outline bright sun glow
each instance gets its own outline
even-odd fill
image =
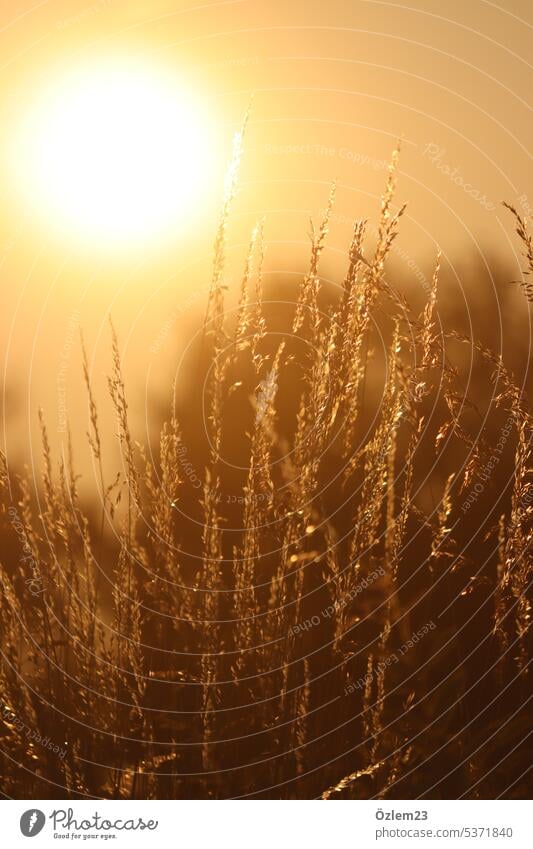
[[[47,88],[29,111],[17,142],[16,160],[25,191],[33,206],[61,231],[89,243],[92,248],[128,248],[163,238],[178,230],[194,206],[198,206],[210,175],[209,124],[191,97],[169,73],[127,63],[87,68],[65,75]]]

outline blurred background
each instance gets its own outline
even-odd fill
[[[9,493],[9,508],[39,515],[36,549],[52,577],[72,528],[57,520],[45,474],[38,411],[42,407],[55,471],[72,435],[74,470],[68,487],[79,489],[105,579],[91,618],[65,608],[87,649],[97,612],[106,624],[122,614],[135,556],[144,618],[132,641],[146,651],[138,664],[149,683],[139,712],[111,708],[122,704],[106,667],[93,684],[92,662],[70,681],[60,672],[55,692],[40,681],[43,660],[36,654],[36,718],[20,703],[18,713],[72,747],[68,760],[88,781],[69,782],[69,793],[143,797],[154,769],[161,797],[264,793],[285,774],[304,780],[293,793],[310,799],[345,774],[379,760],[377,745],[350,756],[364,724],[348,696],[330,619],[292,643],[269,583],[290,552],[286,597],[302,603],[298,621],[329,603],[330,546],[339,541],[339,568],[350,561],[349,539],[384,475],[409,478],[410,418],[382,470],[377,451],[356,455],[348,497],[337,481],[343,455],[334,446],[320,467],[313,507],[300,549],[297,529],[283,536],[283,556],[270,526],[251,573],[258,580],[258,610],[274,608],[273,649],[246,659],[258,684],[248,691],[247,666],[233,668],[232,653],[242,652],[242,609],[238,551],[247,504],[243,499],[258,397],[269,398],[268,372],[260,385],[244,345],[222,406],[205,406],[210,361],[201,346],[217,228],[236,134],[246,123],[237,190],[227,223],[223,280],[231,330],[253,227],[263,222],[265,347],[271,357],[283,333],[288,344],[281,368],[274,457],[291,454],[308,341],[294,339],[293,308],[334,182],[337,191],[319,267],[321,311],[339,301],[355,221],[369,219],[364,255],[372,260],[389,162],[401,143],[393,212],[408,204],[386,263],[385,279],[401,295],[388,301],[384,285],[354,363],[364,363],[360,388],[342,355],[339,387],[359,389],[343,395],[342,422],[358,423],[351,435],[366,443],[383,408],[394,318],[406,297],[418,317],[431,297],[436,255],[442,253],[435,313],[407,329],[424,327],[443,357],[423,366],[416,473],[395,602],[382,612],[390,584],[372,586],[346,619],[348,671],[356,681],[374,668],[364,654],[392,628],[391,647],[432,622],[436,632],[389,677],[383,752],[418,741],[392,769],[406,772],[394,794],[525,796],[529,729],[525,637],[531,618],[526,593],[526,526],[531,517],[531,481],[526,468],[526,416],[516,400],[531,386],[531,306],[523,292],[525,262],[506,200],[528,221],[533,208],[531,149],[531,44],[533,9],[528,0],[426,0],[274,1],[242,0],[9,0],[0,10],[0,178],[2,448],[12,475],[23,478]],[[175,397],[180,429],[179,496],[147,475],[150,497],[169,528],[168,559],[154,545],[149,511],[131,534],[131,499],[116,481],[117,521],[103,525],[115,474],[123,459],[106,377],[112,370],[110,317],[117,331],[137,461],[143,466]],[[217,409],[223,422],[220,526],[225,530],[220,550],[206,555],[211,520],[201,503],[220,494],[205,472],[209,457],[205,409]],[[0,515],[3,557],[33,631],[41,635],[40,609],[24,591],[18,512]],[[272,463],[276,526],[301,514],[291,464]],[[49,792],[49,776],[63,789],[63,764],[21,748],[35,770],[35,799]],[[90,452],[91,414],[82,370],[81,332],[102,435],[101,469]],[[302,739],[314,743],[305,759],[271,777],[269,759],[298,751]],[[69,565],[90,596],[89,556],[79,538]],[[6,650],[23,643],[10,603],[4,626]],[[383,547],[361,556],[364,574],[390,555],[388,532]],[[50,579],[50,609],[64,615],[63,584]],[[26,774],[8,766],[5,793],[20,792]],[[213,739],[222,771],[215,778],[201,748]],[[485,462],[504,435],[505,451],[495,471],[485,475]],[[516,391],[493,373],[500,354],[519,387]],[[324,362],[335,362],[347,336],[335,335]],[[65,672],[85,654],[65,641]],[[283,695],[281,714],[275,701],[255,710],[263,691]],[[16,734],[2,728],[14,764],[19,764]],[[523,444],[521,463],[507,405],[512,407]],[[93,734],[73,730],[79,719],[99,723]],[[376,525],[394,515],[399,486]],[[427,342],[410,339],[404,348],[406,360]],[[150,748],[153,742],[177,748],[167,759]],[[208,696],[223,709],[212,727]],[[393,419],[385,418],[380,440],[387,446]],[[131,572],[119,571],[126,538]],[[368,775],[364,795],[384,789]],[[254,781],[241,768],[259,762]],[[303,701],[284,700],[293,685]],[[415,363],[408,361],[405,373],[418,380]],[[446,549],[451,525],[457,553]],[[111,775],[117,764],[128,766],[121,778]],[[276,673],[292,666],[282,687]],[[19,672],[30,657],[19,648]],[[380,728],[382,699],[372,715]],[[223,681],[215,699],[210,681]],[[325,515],[328,535],[317,528]]]
[[[444,271],[439,306],[447,305],[456,327],[468,332],[474,303],[484,339],[498,353],[511,335],[517,362],[528,358],[531,327],[526,303],[516,284],[522,265],[510,215],[500,205],[505,198],[527,217],[533,206],[531,150],[531,4],[523,0],[457,2],[453,0],[413,0],[409,4],[377,0],[268,2],[233,0],[206,3],[151,0],[13,0],[0,11],[3,203],[0,215],[0,259],[2,270],[0,361],[3,367],[4,445],[10,462],[29,461],[37,423],[37,407],[43,406],[54,450],[64,447],[67,421],[71,421],[78,464],[89,460],[84,434],[87,429],[78,337],[83,329],[97,400],[106,396],[105,374],[110,370],[108,318],[111,313],[124,351],[124,365],[134,424],[140,434],[146,425],[146,398],[168,399],[170,378],[183,376],[182,355],[201,322],[211,270],[212,247],[233,137],[250,107],[239,189],[229,227],[227,279],[230,303],[241,275],[251,228],[265,218],[265,282],[289,300],[308,264],[310,220],[319,221],[333,179],[339,187],[320,273],[335,286],[342,279],[353,222],[360,217],[376,221],[392,149],[401,140],[397,203],[409,203],[387,273],[403,281],[416,303],[423,304],[438,247],[442,250]],[[98,67],[108,62],[136,64],[157,74],[169,74],[187,91],[191,110],[201,115],[207,188],[187,200],[179,225],[155,239],[136,238],[126,250],[114,250],[113,240],[79,239],[67,222],[58,222],[30,183],[19,180],[26,167],[19,130],[45,90],[51,90],[79,67]],[[38,134],[33,155],[40,156]]]

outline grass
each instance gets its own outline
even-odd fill
[[[121,475],[108,481],[102,457],[102,433],[85,353],[83,359],[90,425],[87,437],[97,470],[95,497],[100,513],[81,502],[72,452],[54,463],[42,413],[43,474],[41,487],[32,495],[28,474],[2,466],[1,695],[2,793],[14,798],[342,798],[527,797],[532,513],[531,417],[527,400],[500,355],[444,323],[439,312],[439,256],[422,312],[415,312],[402,292],[388,281],[385,268],[405,207],[395,207],[397,150],[390,166],[373,250],[368,253],[365,221],[355,222],[345,277],[338,297],[321,285],[319,269],[335,197],[333,186],[323,221],[312,231],[310,261],[292,310],[275,315],[263,291],[263,224],[254,229],[245,263],[236,321],[226,316],[224,280],[226,232],[237,183],[242,137],[239,133],[225,192],[201,347],[196,362],[198,377],[179,411],[175,405],[162,425],[158,447],[137,444],[132,434],[118,338],[111,327],[112,368],[109,387],[122,459]],[[452,353],[463,347],[474,353],[484,384],[486,410],[470,397]],[[512,209],[530,273],[531,243],[526,222]],[[61,757],[36,740],[36,734],[67,750]]]

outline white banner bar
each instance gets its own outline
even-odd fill
[[[530,849],[533,845],[530,811],[531,803],[524,801],[401,801],[387,802],[365,801],[343,801],[337,804],[314,801],[57,801],[38,800],[34,801],[3,801],[0,811],[2,830],[0,844],[8,849],[20,846],[44,847],[68,844],[127,847],[165,847],[249,849],[367,849],[371,846],[382,847],[492,847]]]

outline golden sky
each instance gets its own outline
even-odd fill
[[[289,3],[246,0],[159,2],[136,0],[9,0],[0,10],[3,205],[0,217],[0,258],[2,265],[1,353],[12,442],[15,446],[41,403],[47,408],[51,430],[60,442],[63,407],[74,417],[80,404],[78,326],[84,329],[97,383],[108,363],[107,315],[111,310],[125,346],[127,371],[137,393],[144,393],[146,377],[156,386],[174,349],[172,339],[184,320],[194,321],[208,277],[211,246],[232,139],[253,96],[235,213],[229,233],[229,280],[237,279],[250,229],[264,215],[268,272],[301,273],[309,253],[309,216],[318,217],[325,204],[332,179],[338,180],[338,194],[322,273],[335,279],[342,270],[353,218],[376,217],[390,154],[398,139],[402,140],[398,201],[409,203],[396,260],[428,274],[438,245],[450,262],[468,250],[483,260],[497,252],[511,258],[517,254],[511,223],[499,202],[506,198],[528,214],[533,206],[531,151],[531,47],[533,8],[528,0],[461,0],[412,0],[408,3],[371,0],[297,0]],[[81,245],[54,222],[54,210],[28,202],[13,178],[13,145],[17,127],[45,85],[53,86],[81,66],[97,69],[107,62],[138,64],[175,77],[190,96],[193,110],[208,118],[209,191],[188,201],[183,226],[155,246],[139,237],[130,251],[115,252],[96,238]]]

